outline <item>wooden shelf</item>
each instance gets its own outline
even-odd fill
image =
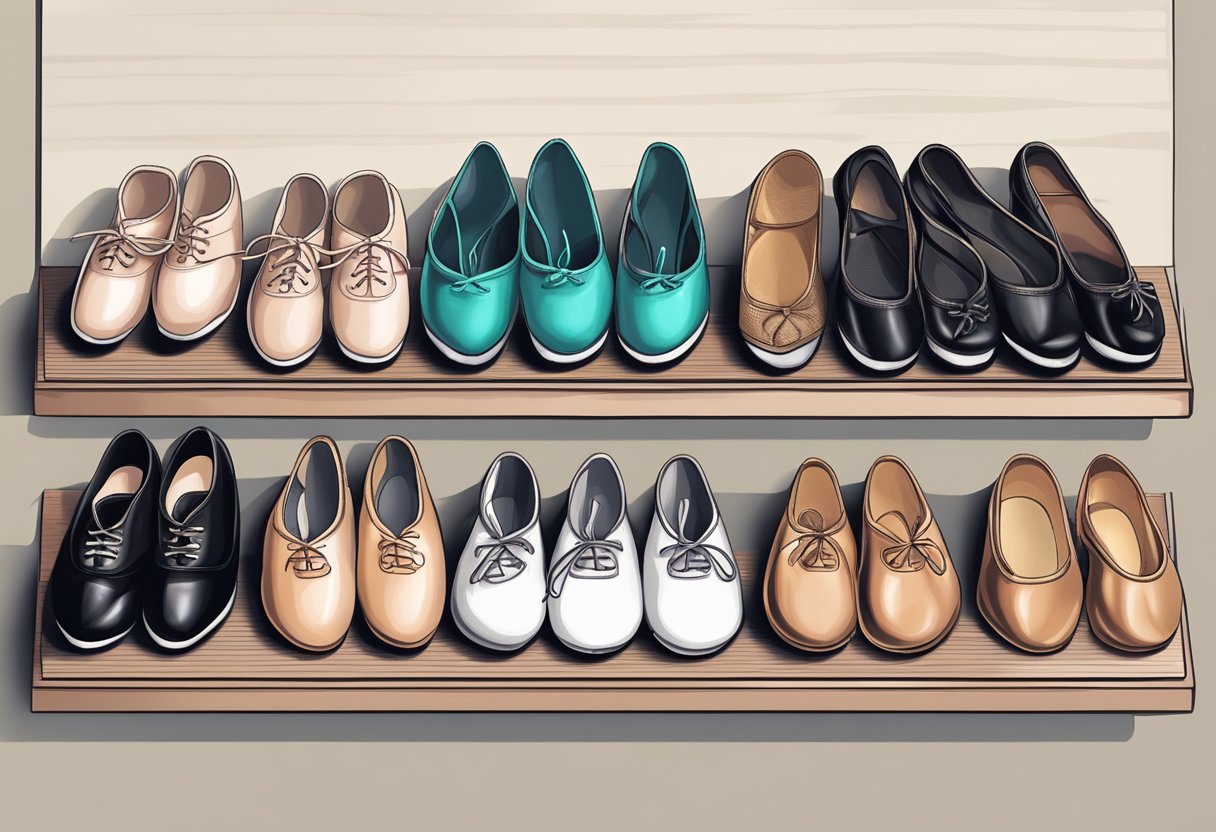
[[[700,345],[679,365],[658,371],[635,367],[612,337],[600,356],[574,369],[555,370],[536,359],[521,324],[498,361],[474,373],[454,367],[439,356],[421,331],[415,285],[414,320],[403,353],[389,366],[369,371],[344,360],[329,334],[311,362],[290,372],[272,371],[257,358],[246,334],[243,300],[230,320],[207,340],[182,347],[161,338],[149,320],[118,346],[104,351],[84,348],[66,323],[76,270],[68,268],[42,268],[39,283],[39,322],[34,389],[34,413],[49,416],[348,416],[773,417],[1186,417],[1192,411],[1192,385],[1183,332],[1168,269],[1147,267],[1138,273],[1156,286],[1166,317],[1166,342],[1153,365],[1131,372],[1095,365],[1088,356],[1061,377],[1038,375],[1004,350],[991,367],[973,375],[944,371],[926,354],[901,377],[879,378],[862,375],[848,362],[833,332],[807,366],[787,375],[772,375],[752,360],[737,333],[737,275],[730,269],[713,269],[714,298],[710,324]]]
[[[1102,646],[1091,634],[1084,619],[1070,644],[1057,654],[1027,655],[1004,644],[981,623],[974,607],[975,556],[954,551],[964,588],[964,610],[953,633],[930,653],[910,658],[881,653],[858,634],[847,647],[831,655],[811,656],[786,647],[769,629],[758,598],[763,556],[739,555],[745,595],[745,622],[741,634],[717,656],[692,661],[669,655],[643,630],[629,646],[615,655],[591,660],[565,651],[546,628],[534,643],[512,656],[491,655],[461,638],[447,616],[430,646],[410,654],[383,649],[357,622],[340,648],[325,656],[305,655],[283,642],[263,616],[258,591],[260,556],[245,551],[236,605],[227,623],[193,651],[180,655],[161,654],[140,627],[114,649],[98,654],[82,654],[67,647],[52,623],[44,622],[45,587],[62,537],[79,496],[78,491],[46,491],[42,499],[41,554],[34,634],[32,705],[34,711],[1008,711],[1163,712],[1193,710],[1195,684],[1186,616],[1176,637],[1159,652],[1127,655]],[[1152,510],[1173,541],[1172,502],[1169,495],[1151,495]]]

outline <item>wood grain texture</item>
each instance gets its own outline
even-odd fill
[[[1171,0],[1076,0],[1022,5],[990,0],[808,2],[707,0],[694,6],[674,0],[621,0],[606,6],[555,6],[542,0],[434,2],[220,0],[198,5],[133,0],[46,0],[43,4],[41,246],[45,265],[78,263],[86,246],[66,243],[68,235],[107,223],[120,177],[135,164],[154,163],[181,170],[200,153],[219,153],[235,166],[246,198],[247,237],[265,232],[281,185],[293,174],[309,169],[331,183],[362,167],[382,169],[403,192],[412,232],[411,254],[417,261],[439,192],[477,140],[494,140],[519,183],[541,143],[555,134],[569,138],[588,170],[609,239],[615,236],[641,152],[652,139],[670,140],[686,154],[705,216],[713,264],[738,264],[746,189],[766,160],[789,146],[801,147],[816,157],[828,178],[848,154],[867,143],[884,144],[902,169],[924,143],[951,143],[998,194],[1005,189],[1004,171],[1019,145],[1034,138],[1055,144],[1119,232],[1134,262],[1172,264],[1173,156]]]
[[[1066,417],[1179,417],[1191,413],[1192,383],[1171,278],[1163,268],[1139,269],[1140,276],[1156,285],[1166,317],[1166,339],[1156,363],[1131,372],[1094,364],[1088,356],[1062,376],[1039,375],[1004,347],[992,366],[976,374],[945,371],[926,354],[901,376],[883,379],[862,374],[848,359],[833,330],[805,368],[780,376],[765,371],[750,356],[737,332],[738,270],[714,268],[711,320],[705,336],[688,357],[675,366],[656,371],[634,365],[612,337],[601,355],[574,369],[554,369],[536,358],[521,322],[503,354],[491,366],[471,373],[444,360],[425,337],[415,313],[404,351],[387,367],[368,371],[345,359],[328,333],[318,354],[305,365],[287,373],[272,371],[257,358],[248,338],[243,314],[236,314],[208,340],[185,346],[167,344],[150,320],[114,349],[98,351],[87,347],[71,334],[67,321],[75,270],[44,267],[40,280],[40,318],[35,385],[35,412],[40,415],[345,416],[583,416]],[[418,307],[416,278],[412,281],[415,311]]]
[[[1038,657],[1009,648],[981,623],[973,605],[973,583],[965,581],[963,614],[951,635],[935,649],[919,657],[892,656],[871,647],[859,633],[846,648],[826,656],[811,656],[789,649],[770,631],[757,595],[764,562],[752,552],[738,555],[745,600],[745,624],[739,636],[718,655],[697,661],[673,657],[642,631],[626,649],[609,657],[589,659],[566,652],[547,630],[522,652],[508,656],[491,655],[463,640],[447,616],[430,646],[406,654],[381,647],[357,621],[341,647],[326,656],[304,655],[281,640],[264,617],[257,592],[260,553],[245,551],[236,605],[229,619],[212,637],[187,654],[169,656],[158,651],[140,630],[112,650],[85,655],[68,649],[44,613],[45,586],[79,491],[46,491],[43,498],[33,677],[35,710],[961,710],[1190,710],[1195,687],[1186,625],[1164,649],[1150,654],[1124,654],[1105,647],[1092,636],[1084,619],[1070,644],[1058,653]],[[1151,510],[1173,539],[1172,509],[1168,495],[1150,495]],[[972,572],[970,565],[959,565],[960,575]]]

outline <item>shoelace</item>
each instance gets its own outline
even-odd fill
[[[353,257],[357,262],[349,277],[354,281],[348,288],[353,293],[363,289],[363,297],[370,299],[374,298],[373,291],[375,283],[386,288],[386,294],[392,292],[396,287],[396,276],[391,264],[394,260],[407,274],[411,267],[408,256],[396,249],[387,240],[369,237],[345,247],[332,250],[324,250],[325,254],[335,259],[320,269],[334,269]],[[381,253],[389,260],[389,268],[385,268],[381,261]]]
[[[382,537],[378,544],[379,555],[379,566],[385,573],[412,574],[422,567],[426,561],[422,552],[418,550],[414,541],[419,539],[419,534],[415,532],[406,532],[396,537]]]
[[[517,577],[526,568],[526,564],[517,553],[533,553],[535,548],[526,540],[518,535],[499,539],[475,547],[474,554],[479,562],[470,576],[470,583],[474,584],[484,581],[491,584],[502,583]]]
[[[134,234],[129,231],[129,223],[123,221],[118,229],[111,228],[82,232],[72,235],[68,240],[73,241],[87,237],[96,238],[97,242],[95,251],[99,263],[104,270],[112,271],[116,263],[124,268],[132,265],[139,256],[154,257],[166,253],[173,245],[175,241],[156,237]]]
[[[964,303],[948,309],[947,316],[960,319],[953,335],[955,339],[971,333],[980,324],[989,320],[990,308],[986,292],[982,290]]]
[[[310,276],[313,270],[308,264],[305,253],[310,253],[314,262],[319,262],[323,249],[306,239],[276,232],[272,232],[253,239],[246,248],[241,260],[245,261],[284,255],[275,259],[271,274],[265,285],[266,292],[275,291],[280,294],[301,293],[311,285]],[[265,243],[267,247],[263,252],[256,253],[252,250],[260,243]]]
[[[788,553],[788,564],[792,566],[796,564],[809,571],[817,570],[828,571],[837,569],[844,557],[844,552],[832,536],[843,524],[843,519],[830,529],[825,528],[823,516],[811,508],[800,513],[797,519],[798,526],[802,527],[797,535],[781,549],[782,554]]]
[[[95,527],[86,529],[86,534],[90,537],[85,543],[84,558],[100,558],[108,560],[113,560],[117,558],[124,538],[124,528],[120,525],[110,528],[103,528]]]
[[[326,557],[319,550],[325,547],[324,543],[313,544],[293,541],[288,541],[287,548],[290,554],[285,563],[284,571],[291,568],[297,577],[309,579],[322,577],[330,573],[331,568]]]
[[[873,528],[893,544],[881,550],[881,558],[891,568],[898,571],[919,571],[927,565],[936,575],[943,575],[946,570],[945,556],[936,543],[927,536],[932,520],[927,514],[919,520],[917,527],[913,530],[902,513],[893,511],[879,517]],[[882,523],[886,518],[893,518],[899,522],[896,532],[889,531]]]
[[[1152,306],[1158,302],[1155,286],[1150,283],[1140,281],[1137,276],[1132,276],[1127,283],[1114,290],[1111,295],[1112,299],[1118,301],[1127,300],[1129,305],[1129,313],[1135,314],[1131,322],[1136,323],[1147,313],[1150,320],[1156,315]]]
[[[184,566],[198,558],[198,552],[201,548],[201,537],[206,530],[201,526],[188,526],[184,525],[170,525],[168,532],[168,538],[165,542],[164,556],[179,566]]]
[[[654,273],[643,279],[638,283],[644,291],[657,293],[672,291],[681,287],[689,275],[687,271],[678,275],[670,275],[661,273],[665,265],[668,251],[666,246],[661,246],[654,260]]]
[[[705,542],[704,538],[697,541],[689,541],[685,534],[685,527],[689,509],[689,499],[682,499],[679,505],[677,539],[675,543],[662,548],[659,552],[660,556],[668,558],[667,571],[670,576],[677,578],[698,578],[707,576],[712,572],[724,581],[734,580],[738,575],[730,555],[722,549]]]
[[[593,535],[594,523],[600,501],[592,500],[588,519],[581,534],[577,534],[578,542],[569,550],[553,561],[548,578],[548,595],[555,598],[559,596],[568,578],[610,578],[619,574],[619,563],[616,555],[624,550],[621,541],[598,539]],[[572,575],[576,570],[579,574]]]
[[[183,264],[192,258],[201,263],[210,245],[209,230],[203,223],[183,209],[179,219],[179,224],[177,234],[172,246],[177,255],[176,259],[179,264]]]
[[[585,281],[572,273],[569,267],[572,257],[572,253],[567,232],[563,229],[561,233],[563,240],[563,248],[556,260],[553,267],[547,272],[541,283],[542,289],[551,289],[559,287],[569,282],[581,286]]]

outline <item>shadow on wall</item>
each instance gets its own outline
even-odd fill
[[[840,742],[1125,742],[1134,734],[1135,718],[1128,714],[734,714],[659,713],[651,714],[327,714],[322,718],[307,714],[31,714],[29,686],[38,553],[37,541],[28,545],[3,547],[0,554],[10,569],[0,592],[0,609],[6,610],[0,660],[5,680],[0,690],[0,739],[11,741],[487,741]],[[988,495],[988,489],[956,496],[929,495],[964,588],[964,615],[974,615],[973,598]],[[768,540],[785,506],[786,492],[766,494],[719,494],[719,502],[728,531],[734,541]],[[241,481],[244,557],[259,557],[264,526],[284,481],[278,477]],[[454,568],[478,504],[479,485],[475,484],[454,495],[437,500],[450,570]],[[640,541],[647,535],[654,496],[651,487],[630,501],[629,516]],[[347,469],[358,503],[363,475],[375,445],[363,442],[348,453]],[[560,492],[542,499],[542,523],[549,541],[562,520],[566,494]],[[857,529],[863,484],[850,482],[843,489],[851,521]],[[256,594],[256,569],[241,591]]]

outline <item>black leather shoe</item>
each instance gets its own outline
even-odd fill
[[[1054,243],[1011,214],[982,187],[960,157],[951,149],[936,143],[920,151],[905,176],[908,190],[917,193],[925,212],[942,225],[953,229],[968,242],[984,261],[1003,337],[1020,356],[1038,366],[1058,371],[1070,367],[1079,359],[1083,327],[1069,287],[1059,250]]]
[[[240,527],[237,482],[229,451],[221,439],[206,427],[195,427],[177,440],[166,455],[159,501],[159,550],[148,566],[143,615],[146,628],[155,642],[167,650],[185,650],[195,645],[222,623],[232,609],[236,591]]]
[[[1142,365],[1152,362],[1158,354],[1164,337],[1164,319],[1154,285],[1139,281],[1112,227],[1095,208],[1059,154],[1047,144],[1033,141],[1020,149],[1009,170],[1013,210],[1026,223],[1054,241],[1059,248],[1072,285],[1088,343],[1101,357],[1121,364]]]
[[[887,373],[900,372],[915,363],[924,335],[924,317],[917,293],[913,265],[909,211],[899,176],[888,154],[880,147],[870,145],[847,158],[833,178],[833,191],[840,215],[841,243],[837,297],[837,327],[851,357],[868,370]]]
[[[94,650],[117,644],[138,621],[141,583],[145,564],[157,546],[156,500],[160,485],[160,463],[154,447],[140,431],[132,430],[116,435],[104,453],[75,510],[57,556],[48,587],[49,605],[56,625],[70,644],[82,650]]]

